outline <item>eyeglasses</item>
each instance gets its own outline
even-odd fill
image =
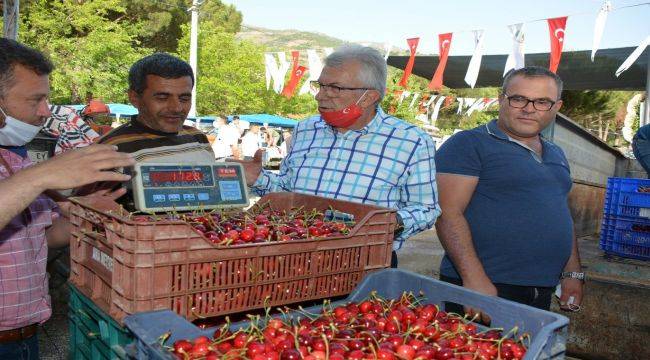
[[[549,111],[557,102],[546,99],[529,99],[525,97],[516,95],[512,96],[508,96],[504,94],[507,99],[510,106],[514,108],[519,108],[517,109],[525,108],[529,103],[533,103],[534,108],[539,111]]]
[[[312,89],[316,92],[320,91],[321,90],[327,90],[333,95],[339,95],[339,93],[343,90],[347,90],[351,91],[356,90],[373,90],[370,88],[362,88],[342,87],[334,85],[328,85],[320,83],[319,81],[314,80],[309,82]]]

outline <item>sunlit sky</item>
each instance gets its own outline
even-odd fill
[[[352,42],[362,42],[390,43],[403,49],[407,49],[406,38],[420,37],[418,53],[438,54],[438,33],[454,32],[450,55],[470,55],[474,47],[472,30],[485,29],[485,54],[508,54],[513,43],[507,25],[525,22],[525,53],[549,52],[550,43],[546,18],[569,16],[566,27],[564,51],[591,50],[596,16],[603,2],[599,0],[484,1],[476,0],[457,1],[411,0],[390,1],[380,0],[331,0],[327,1],[267,0],[224,0],[225,3],[234,4],[243,15],[245,25],[275,29],[290,29],[317,32]],[[610,48],[639,45],[650,33],[650,2],[646,0],[614,0],[607,21],[600,48]],[[627,7],[636,4],[644,4],[639,6]]]

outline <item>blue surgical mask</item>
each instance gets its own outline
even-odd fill
[[[38,133],[41,130],[42,126],[37,126],[26,123],[8,115],[1,107],[0,112],[5,116],[5,123],[4,127],[0,128],[0,145],[5,146],[23,146],[32,140]]]

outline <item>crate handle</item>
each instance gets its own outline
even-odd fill
[[[103,340],[108,341],[110,340],[110,336],[108,328],[108,324],[103,320],[99,320],[99,326],[101,337]]]
[[[77,312],[86,318],[92,320],[92,318],[86,311],[82,309],[78,309]]]
[[[123,346],[119,345],[116,344],[116,345],[111,346],[111,349],[121,358],[130,358],[127,353]]]
[[[94,240],[99,241],[106,242],[106,236],[103,234],[89,230],[83,229],[80,230],[82,234]]]

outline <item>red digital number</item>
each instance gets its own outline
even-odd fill
[[[149,177],[152,183],[157,184],[168,182],[194,182],[203,180],[203,175],[201,172],[193,171],[162,171],[160,172],[151,172]]]

